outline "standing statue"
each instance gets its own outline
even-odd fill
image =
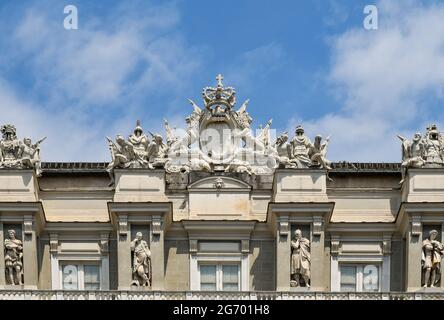
[[[324,169],[330,170],[331,168],[330,166],[331,162],[327,159],[326,158],[327,147],[330,139],[330,137],[326,137],[325,142],[322,142],[322,136],[318,134],[315,138],[315,141],[311,152],[311,156],[310,158],[314,165],[317,165]]]
[[[411,141],[399,135],[397,135],[402,142],[402,158],[401,169],[402,179],[400,182],[401,185],[404,181],[406,176],[407,168],[411,167],[415,168],[424,167],[425,162],[423,157],[425,153],[424,142],[423,144],[421,133],[416,133]]]
[[[22,260],[23,256],[23,246],[22,241],[16,238],[16,234],[15,230],[8,230],[8,237],[10,238],[4,240],[5,254],[5,266],[6,278],[10,285],[22,285],[23,283],[22,270],[23,272],[23,264]]]
[[[134,153],[138,162],[139,162],[141,167],[148,165],[147,157],[148,153],[147,151],[149,144],[150,143],[148,138],[143,132],[143,130],[140,124],[140,123],[139,119],[136,124],[136,126],[133,132],[128,138],[128,143],[132,145]]]
[[[150,287],[151,285],[152,272],[151,261],[151,253],[148,246],[146,241],[143,240],[141,232],[137,232],[136,237],[131,243],[131,250],[133,253],[133,270],[132,268],[133,278],[132,285],[141,286],[145,287],[146,286]]]
[[[314,147],[309,138],[304,135],[304,130],[302,126],[297,126],[295,132],[296,134],[288,146],[289,150],[290,160],[295,163],[298,168],[306,168],[312,165],[312,162],[309,156],[309,152]]]
[[[437,286],[440,280],[441,270],[440,266],[442,257],[444,253],[444,247],[442,243],[436,240],[438,233],[436,230],[431,230],[429,233],[429,237],[423,241],[422,246],[422,257],[421,261],[422,265],[423,287],[433,287]]]
[[[291,279],[290,283],[292,287],[301,287],[301,277],[304,282],[304,287],[310,287],[310,268],[311,264],[310,245],[310,241],[306,238],[302,237],[302,232],[298,228],[295,232],[294,237],[291,242]]]

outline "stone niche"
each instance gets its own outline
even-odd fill
[[[402,187],[402,200],[406,202],[442,202],[444,198],[444,168],[420,168],[418,169],[409,169],[407,177]]]
[[[213,219],[216,217],[230,219],[230,218],[237,219],[248,216],[250,212],[251,208],[250,198],[251,186],[239,180],[230,177],[220,176],[213,176],[196,181],[188,187],[189,197],[189,211],[191,219],[195,218],[200,219],[204,218]]]
[[[281,170],[276,170],[274,183],[273,187],[275,196],[275,202],[290,202],[294,201],[303,202],[323,202],[327,201],[326,188],[326,171],[318,169],[279,169]]]
[[[115,172],[116,183],[114,201],[117,202],[125,202],[168,201],[165,195],[165,174],[164,170],[136,169],[116,169]]]
[[[17,201],[24,202],[33,202],[37,201],[38,197],[37,192],[38,189],[37,180],[35,179],[33,170],[13,170],[7,169],[9,170],[0,170],[0,202],[13,202]]]

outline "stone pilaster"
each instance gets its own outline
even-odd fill
[[[325,282],[324,275],[326,271],[324,268],[325,264],[324,260],[325,256],[324,233],[324,225],[322,217],[315,216],[312,224],[311,233],[311,286],[313,290],[318,291],[323,291],[325,288]]]
[[[150,229],[151,231],[151,238],[150,247],[152,259],[152,290],[164,290],[165,286],[165,282],[164,277],[165,277],[164,270],[164,233],[160,216],[153,216],[152,224]]]
[[[36,236],[35,224],[31,215],[24,215],[23,232],[23,260],[24,282],[25,289],[37,289],[38,285],[38,258],[37,254],[38,250]]]
[[[117,241],[118,273],[118,290],[129,290],[132,278],[131,253],[130,244],[131,240],[130,237],[130,233],[128,229],[128,219],[127,215],[121,215],[118,217],[117,234]]]
[[[288,221],[288,217],[280,217],[280,220],[278,222],[278,227],[276,230],[276,291],[288,291],[290,288],[290,261],[291,253],[289,231],[290,227]]]
[[[422,226],[419,217],[412,216],[409,226],[409,230],[407,234],[407,246],[406,259],[407,263],[406,274],[406,291],[418,291],[421,287],[421,273],[422,271],[421,266],[422,244]]]

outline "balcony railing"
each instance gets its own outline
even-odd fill
[[[375,293],[366,293],[362,292],[358,293],[326,292],[280,292],[262,291],[240,292],[215,292],[193,291],[69,291],[63,290],[59,291],[47,290],[0,290],[0,300],[444,300],[444,293],[436,292],[413,292],[409,293],[401,292]]]

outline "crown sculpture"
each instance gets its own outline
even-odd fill
[[[402,136],[397,135],[402,142],[402,162],[401,166],[402,178],[400,185],[404,182],[408,168],[435,167],[440,167],[444,166],[444,136],[438,129],[436,124],[431,124],[426,128],[426,132],[423,134],[419,133],[415,133],[412,140],[409,140]]]
[[[139,120],[133,132],[126,140],[121,134],[116,136],[115,142],[107,137],[109,144],[112,159],[107,168],[113,184],[114,180],[114,168],[145,168],[149,169],[164,168],[168,173],[197,171],[218,172],[232,172],[254,174],[271,174],[277,167],[294,168],[303,168],[316,167],[330,170],[330,162],[326,158],[327,148],[329,137],[324,142],[319,134],[313,143],[305,136],[303,127],[297,126],[294,138],[288,142],[288,132],[284,133],[271,143],[270,129],[272,122],[271,118],[264,127],[259,129],[257,136],[253,135],[251,127],[252,119],[247,111],[248,99],[235,111],[236,93],[234,88],[224,86],[222,82],[223,78],[220,74],[216,77],[217,87],[204,87],[202,94],[204,107],[200,107],[193,101],[188,99],[194,110],[186,119],[187,128],[183,135],[176,135],[176,129],[171,128],[167,120],[164,120],[166,135],[165,143],[162,135],[149,132],[150,138],[144,133]]]
[[[40,145],[46,138],[41,139],[34,144],[30,138],[26,138],[22,141],[19,140],[16,135],[16,129],[14,125],[8,124],[0,126],[0,131],[2,134],[2,138],[0,141],[0,168],[17,169],[34,169],[37,177],[41,176],[42,171],[41,167],[40,150]]]

